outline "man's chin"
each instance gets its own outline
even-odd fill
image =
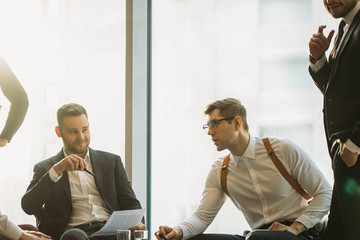
[[[337,13],[331,13],[330,11],[330,13],[333,17],[334,18],[336,19],[341,18],[345,15]]]
[[[348,9],[346,9],[342,6],[338,6],[337,8],[332,9],[328,9],[328,11],[335,19],[342,18],[348,14],[352,8]]]
[[[75,148],[77,149],[72,149],[73,151],[72,152],[77,155],[82,155],[86,154],[88,148],[80,148],[82,149]]]
[[[219,150],[219,152],[225,149],[223,148],[225,147],[220,146],[217,146],[216,148],[218,152]]]

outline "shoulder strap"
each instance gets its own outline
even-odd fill
[[[288,182],[301,196],[307,200],[311,199],[310,195],[304,190],[296,180],[291,177],[277,157],[271,146],[270,142],[268,138],[262,138],[263,141],[268,154],[272,160],[279,171],[282,175]]]
[[[226,184],[227,178],[227,170],[230,157],[230,153],[229,155],[227,155],[224,159],[222,166],[221,175],[221,187],[224,192],[230,197],[230,196],[227,189],[227,182]]]

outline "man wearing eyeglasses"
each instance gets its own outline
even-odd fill
[[[218,240],[283,240],[320,239],[315,226],[326,215],[329,209],[331,196],[331,187],[315,164],[305,152],[292,142],[286,139],[274,138],[269,138],[273,150],[287,171],[314,199],[309,203],[290,185],[280,173],[269,156],[261,138],[250,135],[245,108],[239,100],[231,98],[216,101],[208,105],[204,113],[208,116],[208,122],[203,127],[211,138],[218,151],[228,149],[230,152],[229,163],[227,171],[227,190],[233,203],[244,215],[252,231],[245,236],[222,234],[202,234],[213,220],[224,203],[227,197],[221,185],[221,173],[225,156],[216,161],[212,166],[207,178],[202,199],[196,211],[186,220],[175,227],[161,226],[155,235],[158,239],[173,239]]]

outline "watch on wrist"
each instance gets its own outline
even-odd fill
[[[313,63],[314,64],[321,58],[322,58],[323,55],[319,56],[321,57],[315,58],[310,54],[309,55],[309,61]]]

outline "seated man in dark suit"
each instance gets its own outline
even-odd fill
[[[35,164],[33,178],[27,190],[22,199],[22,207],[25,212],[36,216],[39,230],[51,236],[55,239],[90,239],[90,235],[103,227],[113,211],[135,209],[142,208],[131,187],[121,160],[119,156],[111,153],[94,150],[88,147],[90,140],[90,133],[87,112],[81,105],[71,103],[63,106],[57,111],[57,117],[58,125],[55,129],[57,135],[62,138],[64,147],[57,155]],[[115,239],[115,236],[102,236],[95,239],[107,240]],[[131,229],[145,229],[145,225],[139,224]]]

